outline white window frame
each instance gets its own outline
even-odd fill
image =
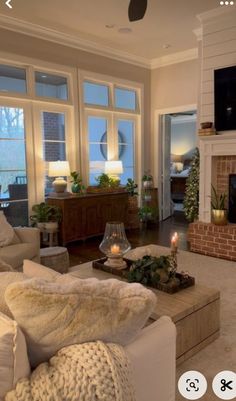
[[[143,153],[144,143],[143,135],[144,129],[144,108],[143,104],[144,94],[144,88],[143,84],[131,81],[119,79],[110,76],[93,73],[86,71],[79,71],[78,76],[80,100],[79,103],[81,120],[80,118],[81,144],[81,151],[80,155],[81,161],[81,170],[82,176],[86,177],[86,181],[88,184],[89,170],[89,158],[87,138],[87,116],[93,114],[98,116],[109,115],[112,122],[112,130],[113,142],[118,141],[118,137],[116,134],[116,119],[123,119],[132,120],[135,122],[134,145],[134,178],[140,187],[144,161],[144,157]],[[86,104],[83,102],[84,96],[83,85],[84,81],[105,85],[109,87],[109,107]],[[136,111],[131,110],[116,108],[114,102],[114,92],[115,88],[134,90],[136,93]],[[108,153],[108,160],[116,159],[116,152],[112,147],[112,151]]]
[[[0,104],[7,107],[24,108],[25,122],[26,155],[28,186],[28,207],[30,216],[33,204],[44,201],[44,177],[45,171],[43,157],[43,143],[39,141],[42,137],[40,114],[40,110],[52,112],[65,113],[66,148],[66,152],[70,165],[71,171],[76,170],[80,170],[79,149],[80,145],[79,136],[79,121],[77,111],[79,109],[78,100],[77,77],[77,69],[63,66],[25,57],[19,57],[15,54],[11,54],[0,52],[0,64],[26,69],[26,77],[27,93],[0,92]],[[45,72],[45,74],[59,75],[67,78],[68,92],[68,100],[35,96],[34,75],[35,71]]]

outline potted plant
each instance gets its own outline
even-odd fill
[[[134,181],[133,179],[129,178],[128,179],[126,185],[126,190],[128,193],[130,197],[134,197],[138,195],[138,192],[135,190],[139,187],[138,186]]]
[[[36,226],[41,229],[48,228],[52,228],[56,229],[58,226],[58,222],[60,222],[61,218],[61,210],[59,207],[51,205],[46,204],[45,202],[40,202],[42,203],[33,205],[32,210],[35,213],[29,217],[31,221],[33,226]]]
[[[71,189],[72,193],[77,193],[81,194],[84,193],[85,189],[85,185],[84,187],[82,179],[81,177],[79,172],[78,174],[76,171],[72,171],[74,172],[71,172],[71,180],[72,184]]]
[[[151,188],[153,185],[153,176],[148,172],[150,171],[146,172],[145,172],[142,178],[143,186],[145,188]]]
[[[139,211],[138,214],[141,222],[147,222],[147,221],[152,219],[153,217],[153,210],[150,206],[146,206],[146,205],[144,206],[140,208],[139,207]]]
[[[226,193],[217,194],[215,187],[212,185],[211,207],[212,209],[212,222],[217,225],[226,225],[227,223],[227,211],[225,207],[226,195]]]

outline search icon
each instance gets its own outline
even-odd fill
[[[190,388],[192,388],[196,389],[196,386],[194,382],[190,382],[189,385]]]

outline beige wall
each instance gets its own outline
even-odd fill
[[[150,82],[151,74],[150,70],[127,63],[121,62],[105,57],[73,48],[54,43],[25,35],[2,29],[0,29],[0,49],[1,51],[42,60],[49,62],[72,67],[76,67],[85,70],[108,75],[123,79],[134,81],[144,85],[144,132],[145,134],[144,156],[145,165],[148,160],[149,147],[150,145],[150,111],[151,107],[150,100]]]
[[[181,105],[197,103],[198,63],[197,59],[195,60],[187,61],[156,69],[151,72],[151,88],[152,110],[172,107],[176,107]]]
[[[157,140],[153,137],[157,136],[155,121],[155,110],[170,109],[198,103],[199,67],[198,59],[182,62],[152,70],[151,75],[151,138],[150,142],[151,148],[150,157],[150,164],[154,175],[157,180],[158,173],[156,169],[158,155]]]

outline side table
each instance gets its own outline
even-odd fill
[[[40,249],[40,256],[41,264],[50,268],[60,273],[66,273],[68,272],[69,264],[69,255],[66,247],[48,247]]]

